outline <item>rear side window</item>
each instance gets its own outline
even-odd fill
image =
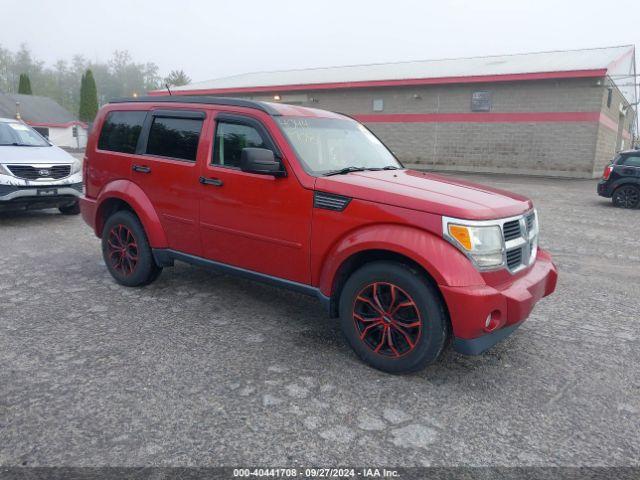
[[[628,156],[620,163],[625,166],[636,167],[640,167],[640,156]]]
[[[256,128],[247,125],[224,122],[219,122],[217,125],[212,164],[233,167],[240,167],[241,150],[248,147],[263,148],[270,149],[262,136]]]
[[[174,118],[172,117],[154,117],[153,121],[150,128],[146,153],[148,154],[190,161],[196,161],[197,149],[203,122],[201,119]]]
[[[98,148],[103,150],[126,153],[135,153],[137,144],[146,115],[146,111],[114,111],[109,113],[103,125],[98,144]]]

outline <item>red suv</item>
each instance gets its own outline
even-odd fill
[[[518,195],[427,173],[405,169],[377,137],[361,124],[344,115],[302,107],[227,98],[175,96],[158,96],[114,101],[100,110],[90,137],[83,169],[86,193],[81,199],[82,216],[102,240],[102,249],[107,268],[118,283],[128,286],[142,286],[155,280],[163,269],[177,260],[275,284],[317,297],[332,317],[339,317],[346,339],[361,358],[374,367],[389,372],[415,371],[436,360],[450,340],[458,352],[477,355],[514,331],[527,317],[538,300],[554,291],[558,274],[549,254],[538,248],[538,220],[531,201]]]

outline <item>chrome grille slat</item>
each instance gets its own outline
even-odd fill
[[[504,223],[503,227],[503,231],[504,241],[508,241],[521,236],[521,228],[519,220],[515,220]]]
[[[526,216],[525,220],[528,232],[529,231],[531,231],[533,227],[535,218],[535,214],[533,213],[531,213]]]
[[[71,165],[57,165],[42,167],[35,165],[7,165],[8,169],[15,177],[28,180],[35,180],[43,178],[61,179],[70,175]],[[43,174],[42,171],[47,171],[47,174]]]
[[[512,274],[528,266],[537,254],[537,233],[535,225],[535,212],[532,211],[518,217],[506,219],[502,223],[502,229],[505,248],[505,261],[508,269]]]
[[[516,248],[506,252],[506,256],[507,264],[510,270],[514,270],[522,264],[523,256],[522,248]]]
[[[491,265],[481,265],[472,253],[467,253],[463,245],[458,248],[473,262],[478,270],[487,271],[505,269],[513,275],[533,265],[537,257],[539,230],[537,212],[532,209],[524,213],[508,217],[484,220],[461,219],[443,216],[442,221],[443,236],[457,247],[460,242],[450,236],[449,229],[451,225],[458,225],[473,227],[489,227],[499,229],[501,233],[501,247],[500,252],[502,261],[498,264],[497,258],[491,261]],[[497,250],[492,249],[491,254],[498,253]]]

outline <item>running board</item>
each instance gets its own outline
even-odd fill
[[[323,294],[318,288],[308,285],[234,266],[218,262],[193,255],[184,253],[169,249],[152,249],[153,256],[157,265],[163,267],[173,266],[175,260],[180,261],[226,274],[251,280],[269,284],[318,298],[325,310],[330,311],[330,307],[331,299]]]

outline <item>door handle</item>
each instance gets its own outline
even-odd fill
[[[204,185],[221,186],[223,185],[223,181],[219,179],[215,178],[206,178],[201,176],[199,179],[199,182]]]
[[[146,166],[136,165],[134,164],[132,168],[132,170],[136,172],[143,173],[148,174],[146,173],[151,173],[151,168]]]

